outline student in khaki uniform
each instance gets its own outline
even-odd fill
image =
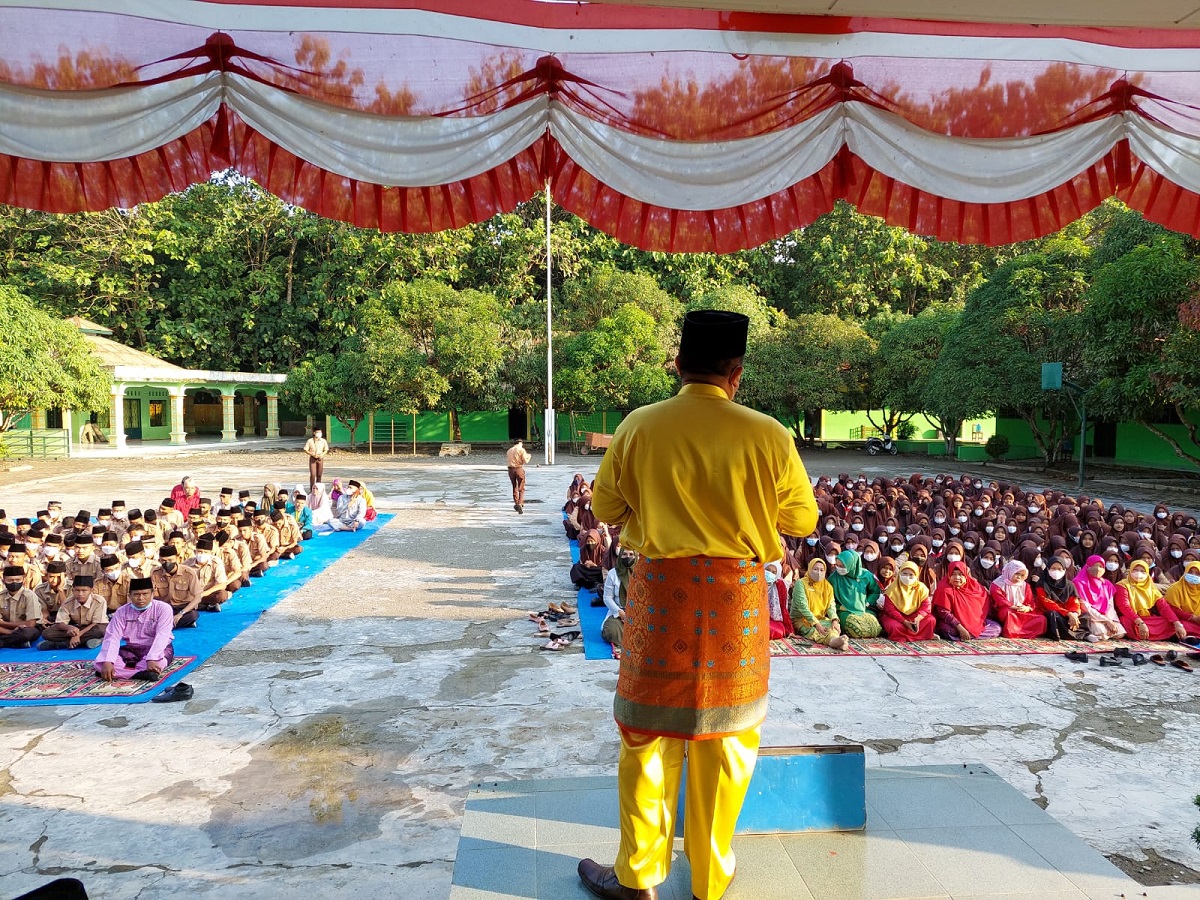
[[[114,556],[104,556],[100,558],[101,572],[101,577],[94,582],[93,591],[105,598],[107,609],[110,614],[128,601],[128,590],[129,580],[128,573],[124,571],[120,559]]]
[[[131,578],[142,578],[149,577],[154,567],[153,560],[148,559],[143,543],[139,540],[129,542],[124,549],[126,557],[125,566],[129,573]]]
[[[25,537],[26,553],[26,568],[36,568],[39,574],[44,578],[46,562],[43,555],[45,533],[40,527],[34,527]]]
[[[273,526],[269,520],[269,513],[265,510],[256,510],[253,517],[255,531],[265,539],[268,548],[267,561],[267,568],[273,567],[278,564],[280,544],[279,533],[278,529]]]
[[[198,612],[201,602],[201,582],[195,567],[180,564],[177,551],[173,545],[168,545],[161,551],[159,564],[151,574],[154,597],[172,606],[174,628],[194,627],[198,618]]]
[[[41,553],[43,572],[49,564],[56,561],[66,562],[67,558],[65,552],[64,539],[62,535],[55,533],[48,533],[45,537]]]
[[[157,517],[161,528],[169,530],[183,530],[187,523],[183,515],[175,509],[175,501],[168,497],[160,503],[157,513]]]
[[[107,626],[108,618],[107,605],[104,598],[92,591],[94,580],[91,576],[84,575],[77,579],[68,598],[57,611],[53,623],[42,633],[42,642],[37,649],[47,651],[75,649],[82,645],[88,649],[94,649],[100,646]]]
[[[241,560],[236,546],[237,541],[231,538],[227,530],[218,530],[213,536],[215,544],[215,549],[224,567],[226,576],[226,591],[231,595],[237,592],[243,585],[243,571],[241,565]]]
[[[125,557],[121,550],[119,540],[115,532],[111,531],[106,531],[102,536],[100,550],[103,555],[110,555],[115,556],[123,562]]]
[[[100,557],[90,539],[86,537],[84,539],[76,541],[73,547],[73,554],[67,554],[70,558],[67,567],[68,578],[72,581],[82,575],[88,575],[94,578],[101,576]]]
[[[254,529],[253,521],[248,518],[243,518],[238,522],[240,540],[247,546],[250,557],[250,563],[249,574],[254,577],[260,577],[264,575],[269,565],[270,550],[266,538],[259,532]]]
[[[0,595],[0,648],[23,649],[38,640],[41,628],[45,623],[45,613],[40,600],[34,592],[24,586],[25,572],[21,566],[9,565],[2,570],[4,590]]]
[[[214,538],[210,535],[204,535],[197,541],[195,554],[189,564],[193,567],[199,579],[201,587],[200,611],[218,612],[222,603],[228,600],[231,594],[225,588],[227,580],[224,567],[219,556],[214,551]]]
[[[23,542],[11,544],[7,561],[8,565],[19,567],[23,570],[24,586],[32,592],[43,580],[40,571],[37,567],[27,565],[28,561],[27,546]]]
[[[250,585],[251,571],[254,567],[250,545],[243,537],[236,521],[231,524],[229,531],[230,537],[229,544],[236,552],[238,559],[238,565],[242,588]]]
[[[131,523],[126,508],[125,500],[113,500],[110,509],[112,516],[112,529],[116,531],[121,538],[129,528]]]
[[[60,560],[56,560],[47,564],[47,570],[45,579],[34,591],[42,603],[47,615],[48,620],[53,620],[59,609],[71,597],[71,586],[66,575],[66,564]]]
[[[190,561],[194,554],[194,544],[188,542],[185,532],[177,530],[169,533],[168,542],[175,547],[181,562],[186,563]]]
[[[280,559],[290,559],[302,552],[302,548],[299,546],[300,538],[299,529],[294,520],[282,509],[277,507],[272,513],[271,518],[272,526],[278,531],[280,538]]]

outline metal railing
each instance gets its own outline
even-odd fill
[[[882,437],[883,433],[880,429],[869,425],[865,425],[852,428],[849,433],[849,440],[864,441],[870,437]]]
[[[65,429],[15,429],[0,434],[0,443],[10,458],[23,459],[43,459],[66,458],[70,455],[70,433]]]

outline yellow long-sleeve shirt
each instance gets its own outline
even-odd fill
[[[778,533],[807,536],[816,526],[818,511],[812,486],[789,433],[774,419],[732,402],[719,386],[696,383],[685,385],[676,397],[632,412],[619,426],[598,472],[591,510],[600,521],[622,525],[621,541],[651,559],[700,556],[768,561],[781,557]]]

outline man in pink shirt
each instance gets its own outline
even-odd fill
[[[173,488],[170,497],[174,502],[174,509],[186,520],[193,509],[199,508],[201,498],[200,493],[191,476],[184,476],[180,483]]]
[[[114,678],[157,681],[173,659],[173,610],[169,604],[154,599],[151,578],[136,578],[131,580],[129,587],[129,602],[112,613],[95,666],[98,677],[110,683]]]

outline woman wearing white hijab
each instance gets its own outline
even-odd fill
[[[333,513],[332,505],[322,482],[314,483],[313,489],[308,499],[308,505],[312,512],[314,530],[319,527],[327,525]]]

